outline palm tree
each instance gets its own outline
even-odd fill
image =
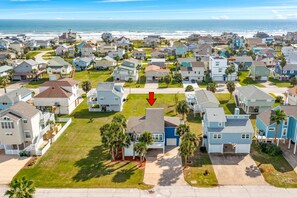
[[[227,83],[227,88],[230,94],[230,100],[232,96],[232,95],[235,90],[236,86],[235,88],[235,83],[231,81]]]
[[[145,155],[147,152],[147,144],[144,142],[140,142],[138,143],[134,146],[134,150],[140,157],[140,162],[142,163],[145,157]]]
[[[10,190],[7,190],[5,193],[6,196],[7,194],[9,198],[33,198],[34,192],[35,194],[35,189],[33,181],[28,180],[24,177],[20,178],[22,179],[16,179],[14,180],[9,184]]]
[[[132,133],[131,137],[133,144],[133,148],[136,147],[135,146],[138,134],[136,131],[133,131],[133,135]],[[135,150],[133,149],[133,160],[135,159]]]
[[[294,86],[296,86],[297,84],[297,78],[295,77],[294,77],[290,79],[290,84]]]
[[[184,134],[181,139],[183,140],[181,141],[189,141],[193,142],[196,147],[198,147],[199,143],[199,139],[195,133],[189,132],[185,134]]]
[[[10,83],[10,79],[8,75],[4,76],[0,78],[0,83],[3,87],[4,88],[4,92],[7,93],[7,92],[6,88],[9,83]]]
[[[168,88],[169,83],[170,85],[171,80],[172,80],[170,75],[166,75],[164,78],[164,81],[166,84]]]
[[[127,127],[127,121],[125,117],[125,116],[122,115],[122,114],[118,114],[113,117],[112,122],[116,122],[122,125],[122,126],[125,130]]]
[[[276,141],[278,129],[279,124],[286,119],[286,115],[284,111],[279,109],[278,109],[273,112],[272,113],[270,118],[271,122],[277,123],[276,124],[274,136],[274,142]]]
[[[124,149],[125,148],[129,147],[131,143],[131,140],[129,135],[124,131],[122,132],[124,133],[119,133],[117,145],[117,148],[121,148],[122,150],[122,158],[123,162],[125,160]]]
[[[37,69],[33,69],[32,72],[33,75],[35,79],[36,82],[37,80],[37,76],[38,70]]]
[[[179,114],[182,114],[182,120],[184,120],[184,115],[189,113],[190,110],[188,104],[185,100],[181,100],[183,101],[179,101],[177,105],[176,110]]]
[[[229,81],[229,75],[235,72],[236,71],[235,68],[234,64],[232,64],[226,68],[225,73],[227,76],[227,81]]]
[[[180,124],[176,129],[176,133],[181,137],[187,133],[190,132],[190,127],[184,124]]]
[[[83,81],[82,83],[82,87],[83,91],[87,94],[92,88],[92,85],[90,81]]]
[[[188,161],[188,158],[193,156],[195,152],[197,147],[195,146],[194,142],[193,142],[189,140],[185,140],[187,141],[182,141],[182,143],[180,145],[179,151],[181,156],[184,158],[185,162],[186,165]]]
[[[214,82],[210,82],[212,83],[208,83],[207,91],[208,90],[212,92],[215,93],[217,86],[218,85]]]
[[[138,139],[140,143],[141,142],[148,144],[146,145],[150,145],[152,144],[154,140],[153,139],[152,133],[146,131],[142,133],[141,133]]]

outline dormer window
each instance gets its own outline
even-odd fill
[[[224,125],[223,124],[222,122],[218,122],[218,126],[220,127]]]
[[[27,123],[27,119],[23,119],[23,123],[27,124],[25,123]]]

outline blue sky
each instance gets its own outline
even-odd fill
[[[72,0],[0,0],[0,19],[67,19],[71,20],[80,19],[104,20],[133,19],[297,19],[297,0],[78,0],[80,1]]]

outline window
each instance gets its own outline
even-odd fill
[[[290,73],[293,74],[294,74],[294,70],[290,70]]]
[[[222,122],[218,122],[218,126],[222,127],[221,126],[224,124]]]
[[[222,134],[214,134],[213,137],[215,139],[221,139],[222,138]]]
[[[214,63],[217,65],[215,66],[219,66],[219,62]]]
[[[24,123],[26,124],[27,123],[27,119],[24,119],[23,122]]]
[[[153,136],[154,142],[158,142],[163,141],[163,135],[161,134],[153,134]]]
[[[100,100],[104,100],[104,97],[100,97]]]
[[[241,137],[243,139],[249,139],[250,137],[250,135],[248,134],[242,134]]]
[[[116,102],[119,98],[117,97],[115,97]]]
[[[271,127],[267,130],[271,131],[275,131],[275,128],[273,127]]]
[[[288,120],[284,120],[284,126],[287,126],[288,124]]]
[[[13,134],[12,132],[6,132],[5,135],[10,136],[14,135]]]
[[[6,105],[9,104],[5,102],[3,103],[2,104],[2,105]]]
[[[287,128],[283,128],[282,132],[282,136],[287,136]]]
[[[25,138],[31,138],[31,134],[29,130],[24,131],[25,134]]]
[[[14,123],[12,122],[1,122],[1,125],[2,129],[13,129],[14,127]]]
[[[222,68],[220,68],[219,67],[218,72],[222,72]]]

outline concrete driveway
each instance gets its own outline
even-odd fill
[[[0,155],[0,174],[1,172],[0,179],[0,185],[9,184],[10,182],[13,178],[18,172],[19,170],[23,168],[26,163],[31,159],[29,158],[19,158],[18,156],[4,155]]]
[[[178,154],[178,147],[167,147],[166,150],[165,154],[163,154],[161,149],[156,149],[149,151],[146,157],[146,164],[144,178],[144,183],[152,185],[167,186],[186,186],[187,184],[184,179],[182,163],[181,158]]]
[[[226,155],[216,154],[211,154],[210,156],[216,176],[220,185],[266,185],[264,178],[259,170],[256,165],[254,161],[249,154],[247,155],[230,154]]]
[[[194,89],[198,89],[199,87],[197,83],[195,83],[197,82],[193,83],[190,81],[182,81],[183,85],[184,89],[185,88],[189,85],[191,85]]]

